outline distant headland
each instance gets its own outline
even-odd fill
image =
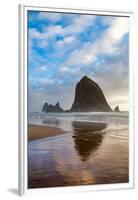
[[[112,110],[108,103],[102,90],[97,83],[93,81],[93,80],[86,76],[85,76],[77,83],[75,91],[75,96],[74,101],[70,109],[68,110],[63,110],[60,106],[59,102],[55,105],[48,104],[47,101],[43,106],[42,111],[45,112],[49,113],[50,112],[87,112],[111,112]],[[117,107],[113,110],[116,112],[119,112],[119,106],[115,106]]]

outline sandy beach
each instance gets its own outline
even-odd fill
[[[60,129],[61,128],[55,127],[46,126],[30,124],[28,126],[28,139],[30,140],[34,140],[43,138],[48,137],[59,135],[64,133],[65,132]],[[74,128],[74,132],[75,130],[79,131],[79,130],[84,132],[85,129],[85,133],[87,131],[98,131],[104,128],[106,128],[106,124],[102,123],[97,123],[79,122],[81,121],[75,122],[75,120],[72,124]]]
[[[28,126],[28,177],[28,188],[56,187],[57,186],[67,186],[95,184],[127,183],[129,179],[129,155],[128,146],[129,142],[128,121],[127,113],[107,113],[103,114],[97,113],[97,115],[92,113],[85,113],[75,114],[67,113],[61,114],[62,113],[54,114],[48,114],[44,116],[37,117],[31,116]],[[33,125],[35,124],[41,124],[39,125]]]
[[[39,125],[35,125],[29,124],[28,127],[28,139],[30,140],[34,140],[48,137],[53,136],[59,135],[64,133],[60,128],[54,127],[45,126]]]

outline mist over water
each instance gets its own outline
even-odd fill
[[[65,131],[65,134],[41,139],[28,142],[28,188],[43,187],[65,186],[78,185],[96,184],[117,183],[128,182],[129,173],[128,175],[128,141],[129,137],[128,132],[128,120],[129,122],[128,112],[122,112],[116,113],[110,112],[112,113],[48,113],[50,114],[42,113],[31,113],[28,120],[29,124],[35,124],[47,126],[58,127]]]

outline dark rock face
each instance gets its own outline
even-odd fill
[[[114,108],[114,112],[120,112],[119,106],[118,105]]]
[[[45,112],[46,112],[47,106],[48,108],[48,103],[46,102],[43,106],[42,111]]]
[[[92,111],[99,112],[107,112],[112,111],[110,107],[107,102],[102,90],[101,89],[98,85],[97,83],[96,83],[92,80],[86,76],[85,76],[77,83],[76,87],[75,96],[74,102],[70,110],[70,112],[88,112]]]
[[[42,110],[44,112],[48,112],[46,113],[53,112],[51,113],[58,112],[64,112],[64,111],[60,106],[59,102],[58,101],[56,105],[47,104],[49,103],[46,102],[43,107]]]

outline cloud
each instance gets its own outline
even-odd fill
[[[63,16],[62,14],[58,13],[53,13],[43,12],[39,12],[38,16],[36,17],[40,20],[49,20],[51,22],[55,22],[60,21]]]
[[[65,26],[59,25],[53,25],[45,26],[43,29],[43,31],[40,31],[36,28],[30,28],[29,31],[30,40],[37,39],[40,44],[39,46],[44,47],[46,46],[41,44],[48,42],[48,40],[53,39],[58,35],[69,38],[68,36],[75,34],[75,35],[80,33],[84,31],[85,29],[86,28],[93,25],[95,21],[96,17],[95,16],[85,15],[72,15],[72,19],[70,24],[69,25],[64,27]],[[51,19],[55,18],[55,15],[52,14],[40,13],[39,17],[40,19],[45,17],[49,17]],[[56,14],[59,16],[63,18],[64,15],[60,15]],[[71,14],[69,14],[70,17],[71,19]]]
[[[86,65],[91,64],[96,61],[98,55],[100,54],[104,54],[109,53],[107,54],[112,54],[117,50],[117,46],[116,45],[123,36],[124,34],[128,33],[129,29],[129,19],[124,17],[125,18],[116,17],[112,22],[109,28],[104,32],[102,36],[95,41],[93,45],[93,43],[84,44],[84,46],[80,49],[75,50],[71,55],[67,61],[68,64],[70,65],[74,64],[72,65]]]
[[[94,73],[92,71],[91,76],[91,78],[94,78],[103,89],[106,96],[110,105],[111,105],[113,109],[116,105],[120,105],[121,109],[126,110],[124,109],[128,109],[129,89],[128,91],[129,85],[129,79],[128,75],[129,71],[129,56],[128,41],[124,42],[120,41],[117,46],[117,50],[112,54],[105,57],[104,60],[99,60],[99,63]],[[123,101],[124,103],[126,105],[123,105]]]
[[[41,32],[36,29],[37,28],[32,28],[29,30],[29,34],[31,39],[41,39],[39,40],[44,39],[48,39],[54,36],[54,37],[58,34],[62,34],[62,26],[58,25],[54,25],[56,26],[50,26],[46,27],[44,32]]]
[[[39,67],[35,69],[38,71],[42,71],[42,72],[47,70],[47,66],[45,65],[41,65],[43,66],[39,66]]]
[[[65,37],[63,38],[65,39],[57,41],[56,46],[58,48],[59,48],[63,49],[69,45],[73,45],[74,43],[75,41],[76,43],[76,37],[72,36],[69,36]]]
[[[73,18],[75,19],[72,21],[72,24],[64,28],[63,29],[63,35],[72,34],[76,34],[80,33],[86,29],[88,27],[93,25],[96,19],[96,16],[86,15],[79,15]]]

